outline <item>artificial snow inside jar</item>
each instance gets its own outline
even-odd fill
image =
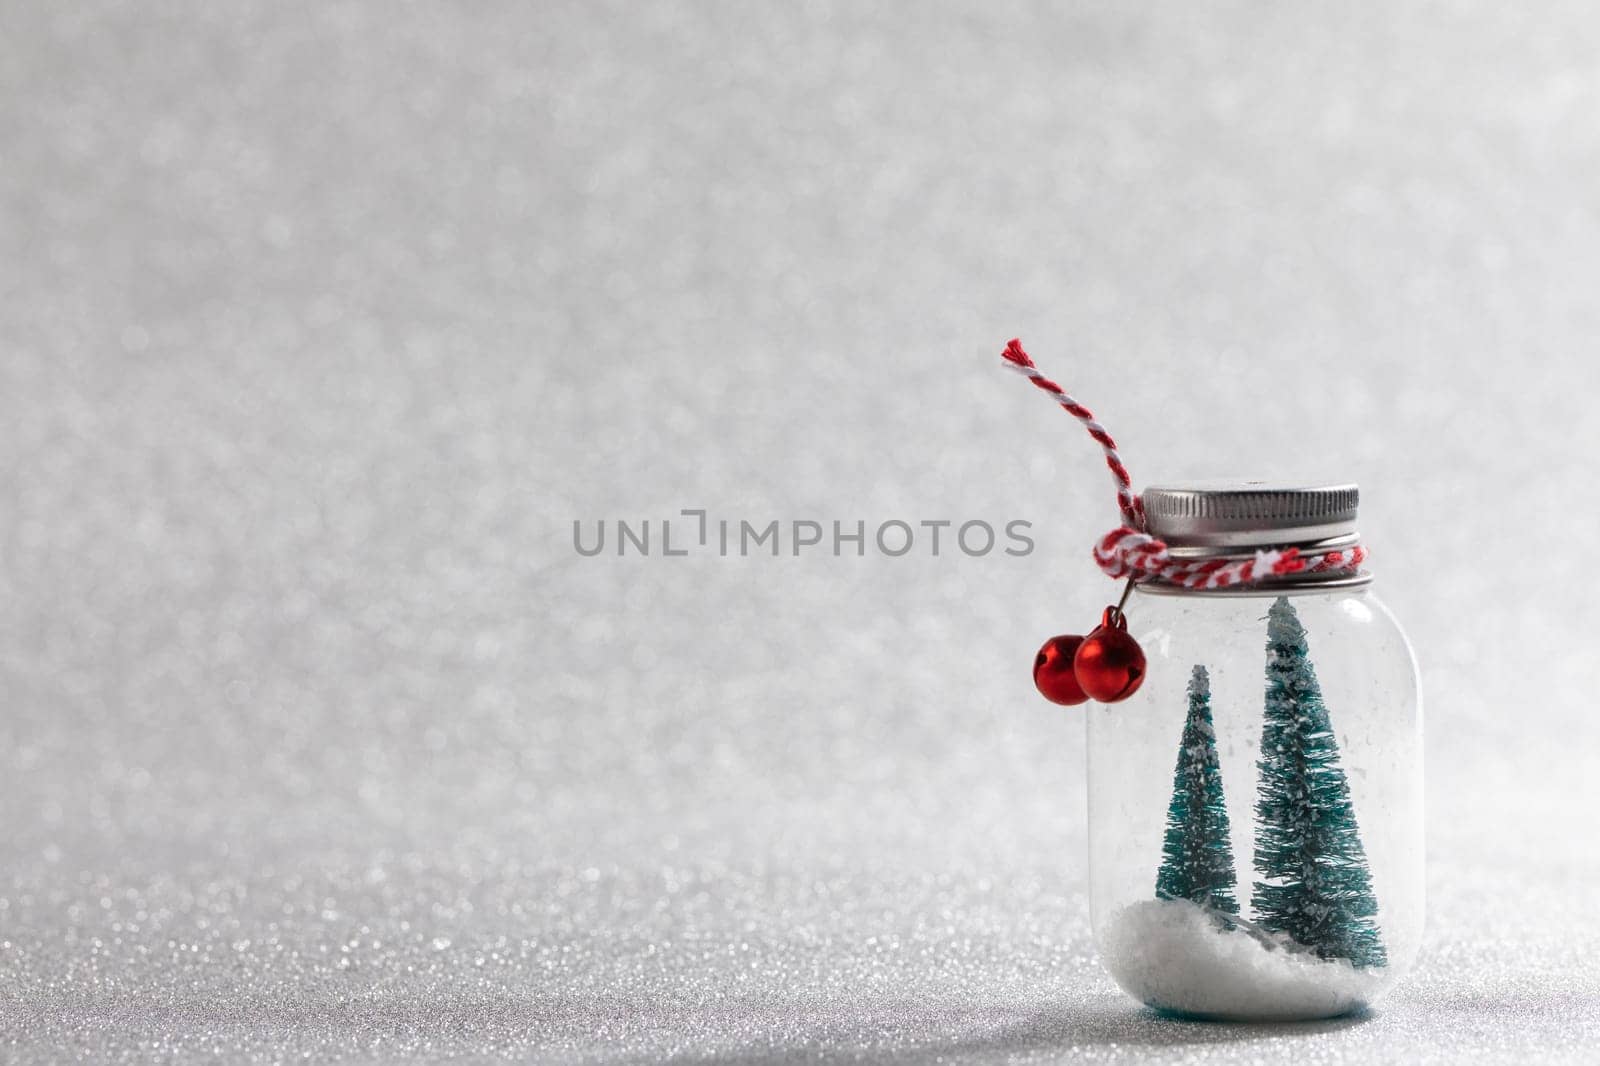
[[[1140,580],[1124,611],[1125,622],[1146,656],[1144,679],[1132,696],[1113,704],[1088,704],[1090,859],[1094,934],[1105,965],[1121,988],[1155,1009],[1192,1017],[1235,1020],[1311,1019],[1345,1014],[1368,1006],[1411,966],[1420,943],[1424,896],[1420,694],[1412,652],[1396,621],[1378,599],[1364,570],[1307,570],[1219,589],[1196,589],[1156,580]],[[1141,495],[1146,529],[1178,560],[1245,559],[1291,547],[1308,557],[1356,547],[1356,486],[1290,487],[1251,482],[1149,488]]]

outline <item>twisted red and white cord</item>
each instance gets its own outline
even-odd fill
[[[1088,409],[1080,404],[1040,371],[1022,348],[1018,339],[1013,339],[1002,354],[1004,366],[1030,379],[1034,385],[1047,393],[1066,411],[1083,425],[1091,437],[1101,445],[1107,465],[1116,481],[1118,504],[1127,526],[1137,529],[1144,528],[1144,515],[1141,500],[1131,489],[1131,477],[1120,458],[1114,440]]]
[[[1117,579],[1154,580],[1196,589],[1216,589],[1304,571],[1314,573],[1356,570],[1366,558],[1366,551],[1360,544],[1348,549],[1305,555],[1295,548],[1257,550],[1252,558],[1240,560],[1217,559],[1186,561],[1171,558],[1166,544],[1147,533],[1126,527],[1121,527],[1104,535],[1093,548],[1096,562],[1107,575]]]
[[[1125,524],[1101,537],[1094,548],[1094,558],[1104,573],[1116,579],[1151,580],[1198,589],[1221,588],[1304,571],[1316,573],[1357,570],[1366,557],[1366,550],[1358,545],[1348,549],[1305,555],[1295,548],[1257,551],[1251,559],[1174,560],[1165,543],[1147,533],[1142,501],[1131,489],[1131,478],[1109,433],[1095,419],[1091,412],[1038,370],[1017,339],[1012,340],[1002,354],[1003,366],[1026,377],[1083,425],[1090,436],[1100,445],[1116,484],[1117,500]]]

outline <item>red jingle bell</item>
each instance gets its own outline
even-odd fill
[[[1072,670],[1079,688],[1091,698],[1103,703],[1118,702],[1134,694],[1142,683],[1146,670],[1145,656],[1137,641],[1127,632],[1125,615],[1116,607],[1108,607],[1104,613],[1101,624],[1078,644],[1073,660]]]
[[[1084,638],[1078,635],[1059,635],[1048,640],[1037,653],[1033,670],[1033,677],[1037,688],[1044,697],[1054,703],[1065,706],[1074,706],[1086,702],[1089,697],[1079,685],[1074,672],[1074,657]]]

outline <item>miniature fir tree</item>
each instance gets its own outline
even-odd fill
[[[1261,745],[1254,861],[1258,876],[1251,898],[1257,921],[1266,930],[1284,933],[1325,959],[1345,958],[1358,967],[1383,967],[1387,957],[1375,920],[1377,905],[1349,791],[1329,717],[1309,654],[1305,631],[1288,599],[1280,596],[1269,610],[1266,673],[1265,718]]]
[[[1186,899],[1216,911],[1237,915],[1239,907],[1235,897],[1236,875],[1210,703],[1209,676],[1204,666],[1196,664],[1188,688],[1188,710],[1178,754],[1163,849],[1163,860],[1156,878],[1156,893],[1159,898]]]

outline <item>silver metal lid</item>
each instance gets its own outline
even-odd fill
[[[1238,553],[1261,548],[1314,545],[1329,549],[1358,542],[1355,522],[1359,503],[1359,488],[1353,484],[1301,485],[1260,481],[1218,481],[1148,487],[1142,495],[1148,531],[1167,543],[1175,556],[1202,556]]]
[[[1310,485],[1247,480],[1198,482],[1145,488],[1142,497],[1148,532],[1166,543],[1171,557],[1183,559],[1248,558],[1257,550],[1296,547],[1305,555],[1353,548],[1360,542],[1355,523],[1360,498],[1357,485],[1345,483]],[[1170,595],[1238,595],[1287,594],[1366,585],[1372,576],[1364,570],[1301,571],[1268,580],[1210,590],[1190,589],[1157,581],[1140,583],[1140,591]]]

